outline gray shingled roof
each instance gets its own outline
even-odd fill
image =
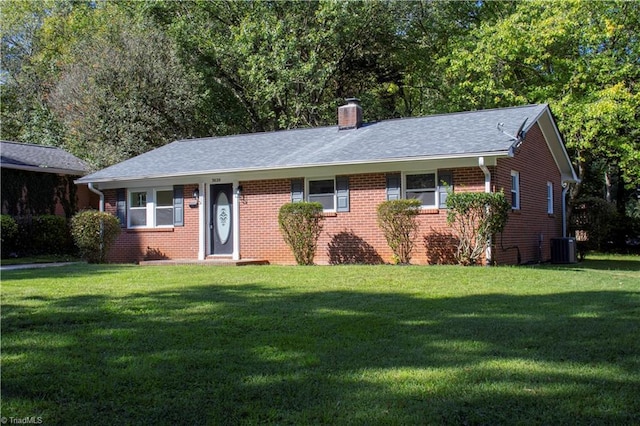
[[[471,156],[479,154],[506,153],[515,140],[496,129],[497,123],[504,123],[504,130],[513,135],[526,118],[527,122],[525,130],[533,124],[548,106],[542,104],[508,108],[390,120],[367,124],[352,130],[340,130],[335,126],[177,141],[84,177],[78,182],[103,182],[107,181],[191,175],[254,170],[267,170],[326,165],[356,164],[454,156]]]
[[[4,141],[0,141],[0,167],[35,171],[42,172],[78,175],[85,175],[89,170],[87,164],[78,158],[67,152],[59,148],[55,147],[14,142]]]

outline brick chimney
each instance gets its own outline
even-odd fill
[[[346,98],[347,104],[339,107],[338,110],[338,129],[341,130],[350,129],[354,129],[359,128],[362,124],[362,108],[360,105],[360,100],[357,98]]]

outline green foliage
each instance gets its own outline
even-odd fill
[[[1,253],[2,259],[14,252],[16,244],[16,238],[18,234],[18,225],[16,221],[9,215],[2,214],[4,215],[0,215],[0,232],[1,238],[0,242]]]
[[[382,230],[386,240],[394,255],[394,260],[400,264],[409,264],[415,244],[416,235],[419,227],[416,218],[419,213],[421,202],[416,199],[401,199],[386,201],[377,206],[377,219],[378,225]]]
[[[156,20],[163,24],[185,51],[193,55],[198,70],[207,76],[208,90],[223,94],[223,98],[210,100],[217,105],[225,97],[235,116],[228,118],[250,131],[264,131],[335,123],[336,107],[343,98],[356,95],[368,101],[365,116],[375,110],[372,119],[394,115],[394,106],[377,94],[393,97],[393,93],[383,90],[391,83],[399,86],[401,77],[393,51],[395,47],[394,3],[380,2],[340,2],[291,1],[284,2],[193,2],[186,5],[172,2],[156,3],[149,10]]]
[[[29,218],[21,224],[26,225],[21,235],[23,249],[29,246],[30,250],[24,250],[31,254],[64,254],[69,252],[71,245],[71,240],[69,226],[65,217],[54,215],[41,215]],[[28,237],[28,241],[25,241],[25,237]]]
[[[584,249],[589,250],[604,250],[606,246],[613,238],[613,234],[620,219],[616,210],[615,205],[598,197],[585,197],[574,201],[570,221],[570,225],[572,232],[579,231],[584,231],[588,240],[580,242]]]
[[[321,232],[323,227],[322,223],[324,219],[322,215],[323,208],[321,204],[317,202],[297,202],[284,204],[279,210],[278,221],[284,240],[291,249],[294,255],[296,262],[300,265],[312,265],[317,247],[317,241]]]
[[[2,168],[2,200],[4,207],[8,213],[14,216],[21,216],[50,214],[54,213],[58,188],[66,184],[66,179],[59,176],[53,173],[43,173],[21,170]]]
[[[81,256],[90,263],[104,263],[112,245],[121,231],[120,224],[118,218],[108,213],[90,210],[80,212],[73,217],[71,223],[71,231],[75,244],[80,250]]]
[[[125,16],[114,14],[117,18],[108,31],[78,43],[71,52],[74,58],[73,62],[63,67],[61,77],[49,96],[49,103],[69,130],[68,143],[99,169],[140,154],[179,138],[190,137],[193,133],[193,118],[199,97],[195,90],[197,82],[196,76],[188,72],[179,59],[176,46],[165,34],[147,23],[132,21]]]
[[[447,222],[454,230],[459,241],[456,253],[456,260],[462,265],[473,265],[478,263],[489,245],[491,236],[503,230],[507,222],[509,212],[511,207],[502,191],[495,193],[481,193],[463,192],[449,193],[447,199]]]

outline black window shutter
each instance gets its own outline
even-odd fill
[[[291,202],[299,202],[304,201],[304,179],[291,179]]]
[[[120,222],[120,227],[126,227],[127,223],[126,218],[126,195],[127,193],[126,189],[122,188],[116,190],[116,215]]]
[[[450,188],[452,192],[454,188],[453,176],[453,172],[448,170],[446,171],[438,171],[438,177],[439,207],[442,208],[447,208],[446,203],[448,193],[447,192],[448,188]]]
[[[394,174],[392,175],[386,175],[386,184],[387,200],[397,200],[401,198],[401,174]]]
[[[341,176],[336,178],[337,211],[338,212],[349,212],[349,176]]]
[[[173,188],[173,193],[174,215],[174,226],[184,226],[184,185],[175,185]]]

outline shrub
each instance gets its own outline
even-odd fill
[[[380,204],[377,209],[377,213],[378,225],[382,230],[388,244],[394,254],[395,262],[401,264],[408,264],[411,258],[411,254],[415,245],[415,239],[418,228],[416,217],[419,213],[421,202],[416,199],[402,199],[386,201]]]
[[[321,204],[317,202],[297,202],[284,204],[279,210],[278,221],[284,240],[291,249],[294,255],[296,262],[300,265],[312,265],[317,247],[317,241],[322,230],[322,223],[323,219],[322,212],[323,208]]]
[[[31,220],[31,244],[32,253],[37,254],[64,254],[69,252],[72,245],[69,226],[65,217],[53,215],[43,215],[39,216],[34,216]]]
[[[16,239],[18,232],[18,227],[17,223],[11,216],[7,215],[0,215],[0,226],[1,242],[0,240],[2,254],[1,252],[2,259],[8,256],[15,251],[16,243]]]
[[[76,245],[80,250],[80,255],[90,263],[104,263],[110,248],[115,241],[121,230],[119,219],[111,214],[92,210],[88,210],[77,213],[72,219],[71,224],[71,232]]]
[[[465,265],[472,265],[478,263],[489,244],[491,236],[503,230],[508,219],[508,214],[511,207],[502,191],[497,193],[477,193],[465,192],[449,193],[447,199],[447,222],[454,230],[458,238],[458,245],[455,256],[458,263]]]
[[[22,216],[15,219],[18,225],[18,233],[16,241],[16,249],[19,255],[65,254],[71,252],[73,247],[69,226],[66,218],[61,216],[51,215],[41,215],[39,216]]]

